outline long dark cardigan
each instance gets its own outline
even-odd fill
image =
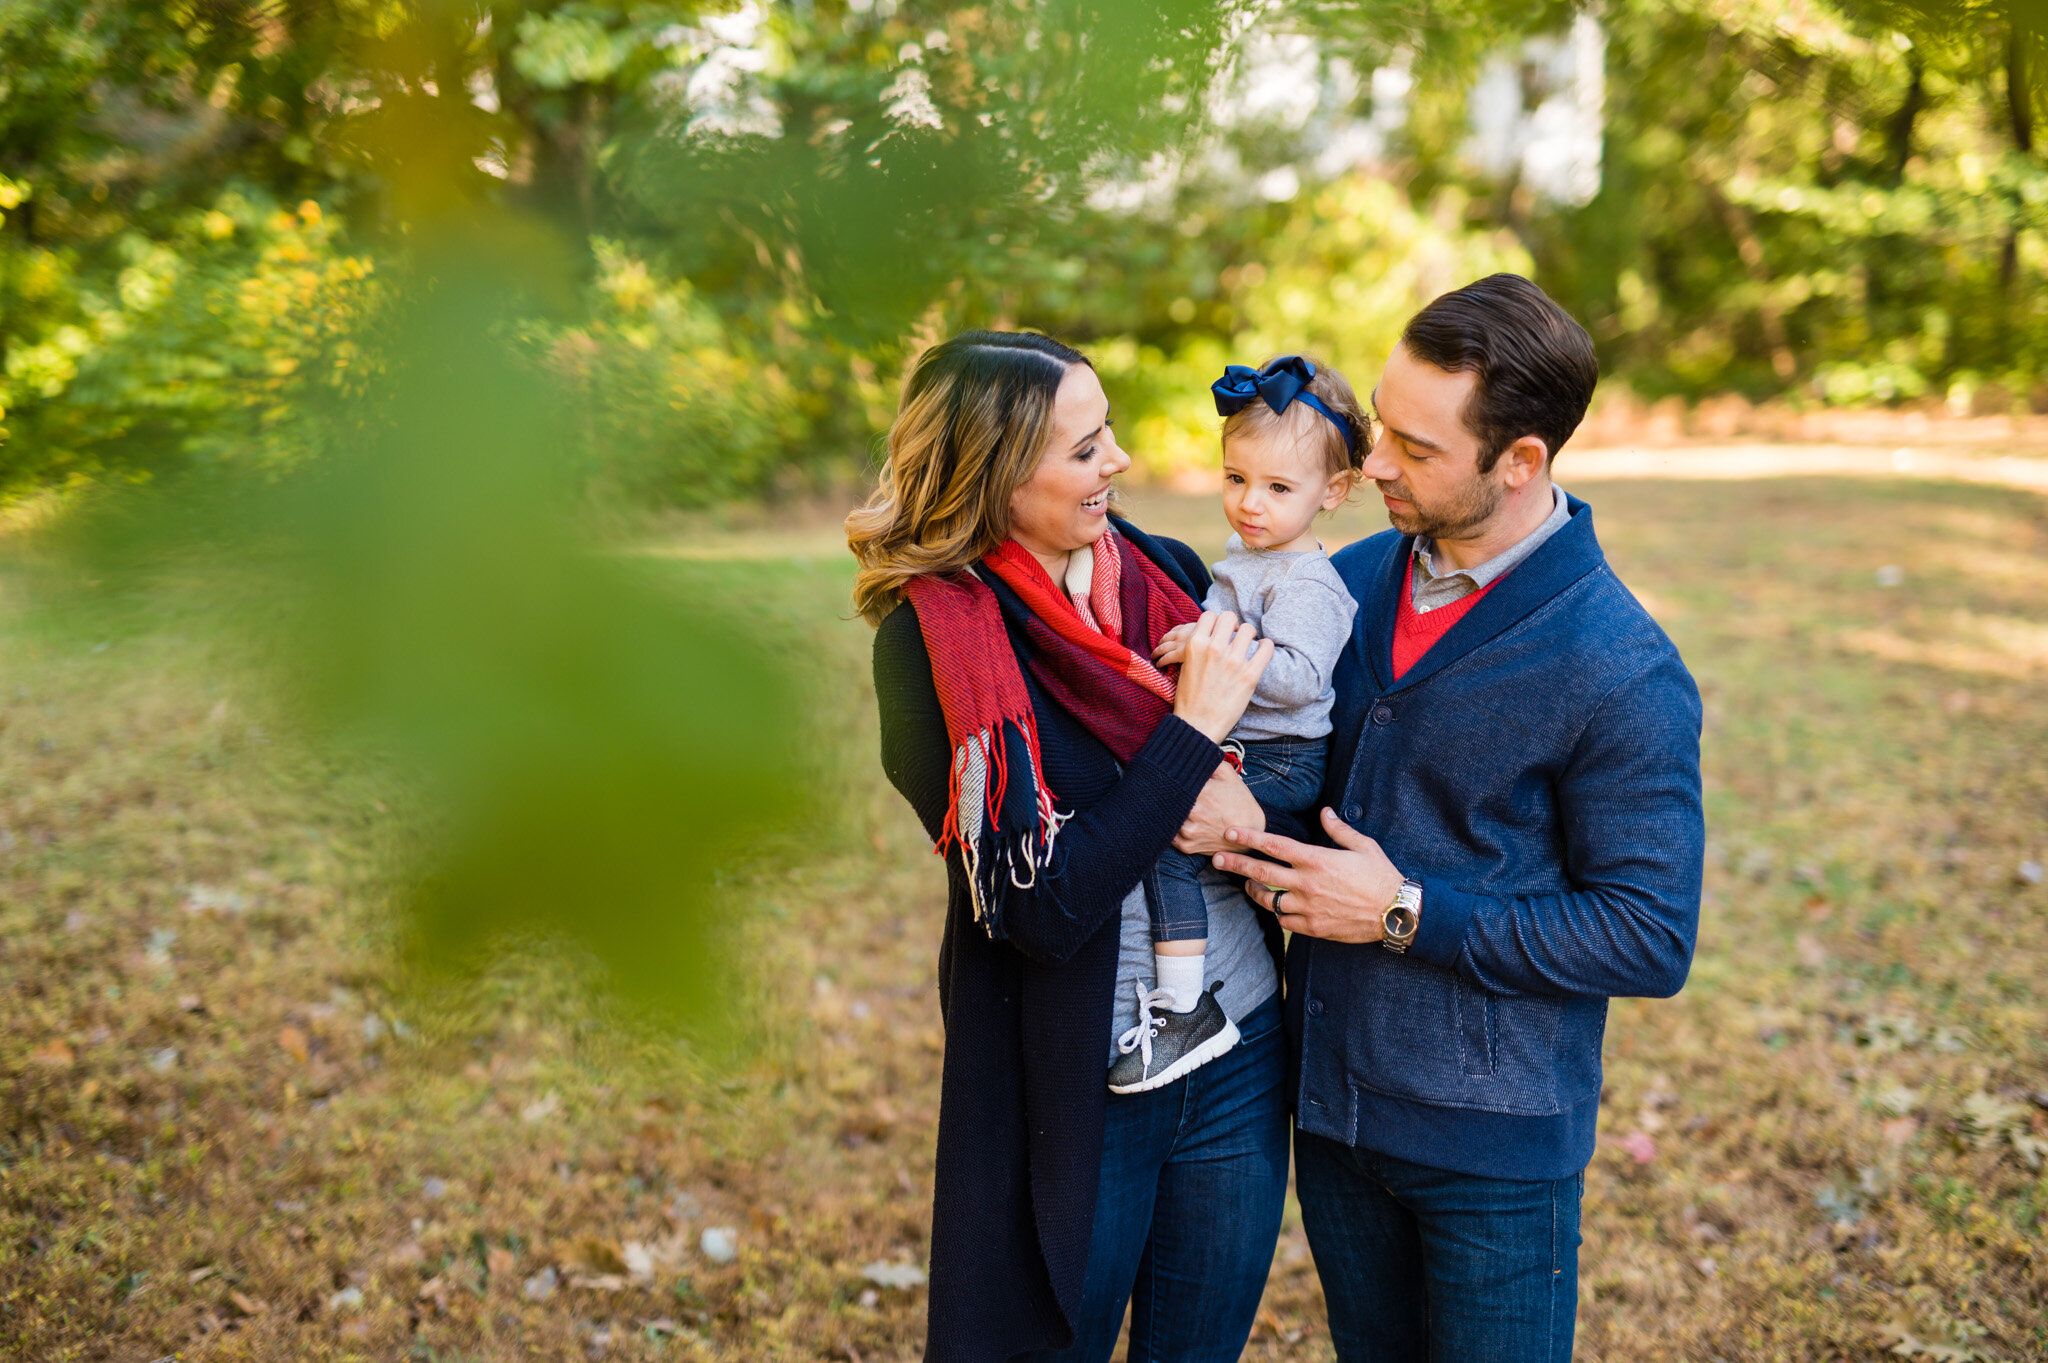
[[[1035,1349],[1070,1345],[1089,1251],[1104,1134],[1105,1075],[1123,901],[1169,843],[1222,756],[1216,744],[1170,714],[1128,766],[1120,770],[1111,752],[1038,687],[1025,672],[1041,739],[1046,781],[1068,821],[1057,836],[1055,866],[1028,890],[1010,888],[1004,912],[1008,941],[991,942],[973,914],[958,852],[947,856],[949,898],[937,979],[946,1037],[937,1151],[926,1358],[934,1363],[982,1363]],[[934,839],[946,818],[950,749],[924,643],[914,613],[907,605],[887,616],[876,633],[874,668],[885,770]],[[1210,584],[1203,561],[1184,543],[1150,537],[1118,520],[1117,528],[1198,603]],[[1261,914],[1276,961],[1281,949],[1277,924]],[[1022,660],[1026,646],[1013,629],[1012,642]]]

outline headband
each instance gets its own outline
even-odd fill
[[[1337,426],[1342,433],[1349,451],[1357,453],[1357,434],[1351,422],[1323,403],[1307,388],[1316,373],[1314,364],[1303,356],[1291,355],[1275,359],[1258,371],[1242,365],[1227,365],[1223,376],[1212,384],[1217,412],[1226,417],[1234,415],[1256,400],[1262,399],[1276,415],[1283,413],[1291,403],[1298,401],[1313,408]]]

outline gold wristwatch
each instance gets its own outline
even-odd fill
[[[1398,954],[1405,953],[1414,940],[1418,928],[1423,889],[1420,882],[1405,878],[1392,903],[1384,913],[1382,945],[1388,950]]]

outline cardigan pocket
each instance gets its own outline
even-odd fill
[[[1463,1074],[1477,1077],[1492,1077],[1498,1071],[1496,1003],[1492,995],[1460,977],[1455,997]]]
[[[1558,1045],[1565,1002],[1557,997],[1498,993],[1412,956],[1396,956],[1373,946],[1317,943],[1309,999],[1303,1005],[1305,1083],[1315,1086],[1319,1066],[1310,1062],[1323,1028],[1335,1027],[1343,1037],[1336,1054],[1347,1082],[1381,1094],[1434,1105],[1518,1116],[1554,1116],[1561,1112]],[[1331,999],[1349,1001],[1341,1017],[1321,1022]],[[1575,1043],[1571,1059],[1586,1063]]]

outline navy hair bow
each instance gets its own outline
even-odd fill
[[[1222,377],[1212,384],[1217,412],[1226,417],[1234,415],[1256,400],[1262,399],[1275,414],[1283,413],[1291,403],[1299,401],[1319,412],[1338,427],[1343,434],[1348,448],[1355,453],[1357,448],[1357,434],[1349,420],[1335,412],[1307,389],[1316,372],[1312,362],[1298,354],[1275,359],[1259,370],[1240,365],[1227,365]]]

